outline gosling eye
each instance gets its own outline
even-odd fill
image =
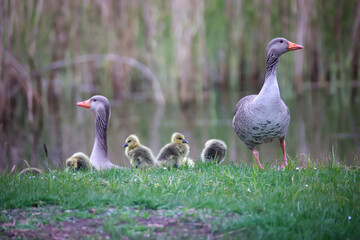
[[[180,140],[182,140],[182,138],[180,137],[177,138]]]

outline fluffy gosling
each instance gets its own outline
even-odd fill
[[[145,146],[140,144],[140,142],[139,138],[135,135],[131,135],[126,138],[125,144],[122,146],[127,149],[125,149],[125,154],[129,160],[132,167],[137,168],[143,169],[148,168],[155,166],[155,158],[152,152],[149,148]]]
[[[87,170],[92,169],[92,165],[91,165],[89,157],[85,154],[81,152],[74,153],[71,157],[66,160],[66,164],[67,170],[77,170],[75,171],[83,170]]]
[[[184,157],[182,162],[181,162],[180,166],[187,165],[189,167],[194,167],[195,165],[194,159],[193,161],[190,157]]]
[[[205,144],[205,146],[201,154],[201,158],[204,163],[208,161],[214,161],[218,163],[218,164],[222,163],[225,158],[225,157],[227,150],[227,145],[222,140],[214,139],[209,139]]]
[[[172,135],[171,139],[171,143],[166,144],[160,151],[158,154],[157,158],[157,162],[160,166],[167,167],[173,167],[178,168],[185,160],[184,160],[187,156],[189,152],[190,146],[189,148],[188,142],[185,138],[183,134],[176,132]]]
[[[44,172],[40,169],[38,168],[34,168],[31,167],[27,168],[26,168],[22,170],[19,174],[22,175],[30,175],[37,176],[43,173]]]

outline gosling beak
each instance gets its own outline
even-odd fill
[[[77,106],[89,109],[90,108],[89,103],[90,103],[90,99],[87,100],[82,102],[78,102],[77,105]]]
[[[296,44],[289,41],[288,42],[288,50],[291,51],[298,50],[299,49],[303,49],[303,46],[301,45]]]
[[[186,143],[187,145],[188,141],[184,139],[183,138],[182,143]]]
[[[128,144],[126,143],[122,146],[123,148],[128,147]]]

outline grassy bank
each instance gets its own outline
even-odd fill
[[[92,237],[113,237],[126,236],[132,238],[146,237],[153,238],[226,238],[241,237],[255,239],[358,239],[360,235],[360,171],[356,169],[346,169],[340,166],[298,169],[293,166],[283,172],[273,169],[258,170],[249,166],[217,165],[204,165],[200,164],[193,169],[166,170],[158,169],[146,171],[130,170],[111,170],[100,172],[69,173],[61,171],[54,171],[34,178],[30,176],[8,175],[0,176],[0,194],[1,224],[0,235],[10,237],[9,232],[17,229],[35,232],[50,226],[60,226],[65,229],[66,222],[86,221],[90,219],[99,225],[97,232],[89,233]]]

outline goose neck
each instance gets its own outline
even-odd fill
[[[108,118],[105,113],[97,113],[96,116],[95,129],[96,135],[96,139],[104,150],[107,152],[107,134],[108,122]]]
[[[272,75],[276,76],[276,71],[279,59],[279,58],[280,57],[273,53],[269,53],[266,55],[265,68],[265,81]]]
[[[278,101],[280,98],[280,92],[276,76],[276,70],[278,62],[278,56],[277,58],[269,56],[269,59],[267,55],[266,62],[266,69],[265,80],[263,85],[259,93],[257,98],[267,102],[270,101]]]
[[[101,113],[96,113],[95,128],[95,141],[92,153],[90,159],[94,161],[104,160],[108,160],[107,141],[107,136],[108,120],[109,118],[105,112],[99,112]]]

